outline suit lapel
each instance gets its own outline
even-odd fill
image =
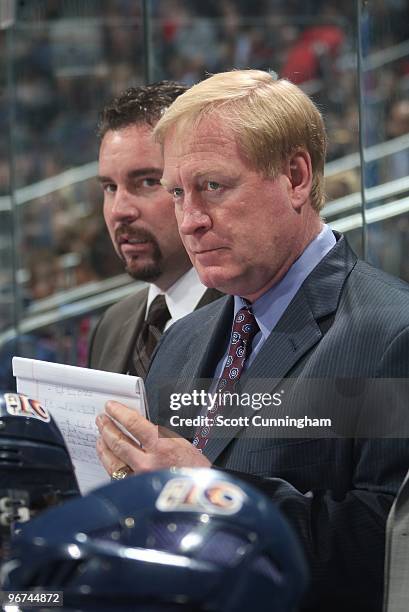
[[[193,389],[195,381],[206,378],[212,378],[214,373],[215,365],[221,357],[220,351],[223,351],[226,343],[226,337],[229,331],[233,314],[234,301],[231,296],[226,296],[214,289],[207,289],[195,309],[195,311],[206,305],[223,296],[225,300],[220,302],[221,309],[217,313],[210,315],[206,321],[203,321],[202,327],[197,329],[192,340],[192,346],[195,346],[195,351],[194,358],[186,359],[184,367],[180,371],[177,382],[178,387],[184,390]]]
[[[127,369],[129,355],[135,344],[136,337],[139,332],[145,316],[148,290],[145,290],[146,295],[122,322],[121,326],[117,331],[112,345],[112,349],[109,358],[110,362],[109,367],[110,371],[119,372],[125,372]]]
[[[267,339],[249,370],[245,373],[241,382],[241,387],[247,391],[255,389],[257,382],[253,383],[254,379],[261,378],[274,379],[274,388],[280,381],[303,356],[312,347],[321,339],[322,334],[313,313],[302,289],[300,289],[286,310],[275,328]]]
[[[337,308],[344,283],[356,262],[356,256],[349,248],[344,238],[340,238],[334,247],[306,279],[261,349],[251,366],[243,375],[240,381],[239,390],[250,394],[260,392],[260,378],[268,382],[265,391],[272,393],[279,383],[291,370],[323,337],[319,322],[335,312]],[[205,453],[213,463],[239,431],[241,427],[231,427],[224,438],[210,437]],[[250,407],[246,413],[254,414]]]
[[[212,378],[216,364],[221,357],[225,349],[227,338],[230,333],[233,314],[234,300],[231,296],[225,296],[220,301],[220,310],[209,317],[202,329],[198,329],[192,339],[192,344],[195,348],[194,358],[186,359],[185,365],[180,371],[177,382],[177,386],[184,390],[193,388],[196,379]]]
[[[207,318],[201,313],[197,317],[201,324],[189,330],[189,346],[193,349],[191,354],[187,348],[182,367],[170,377],[161,378],[155,392],[160,394],[159,387],[167,394],[169,388],[174,392],[188,393],[195,389],[206,388],[206,382],[202,379],[212,379],[215,367],[224,352],[227,340],[227,336],[230,332],[234,301],[231,296],[225,296],[218,301],[217,306]],[[156,399],[151,404],[150,415],[152,422],[158,419],[159,395]],[[180,416],[185,415],[189,408],[181,408],[178,413]],[[157,353],[161,353],[160,345]]]

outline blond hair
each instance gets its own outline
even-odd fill
[[[154,133],[157,140],[163,144],[167,132],[174,127],[178,130],[188,127],[196,127],[201,120],[210,114],[216,114],[234,135],[243,153],[254,168],[270,178],[276,178],[286,160],[293,154],[299,150],[307,151],[311,156],[313,176],[311,194],[311,203],[314,209],[318,211],[323,207],[324,201],[323,179],[326,145],[326,135],[322,116],[312,100],[299,88],[285,79],[277,79],[274,74],[258,70],[235,70],[230,72],[218,73],[197,84],[176,99],[161,118],[155,128]]]

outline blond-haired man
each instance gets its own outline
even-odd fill
[[[322,117],[310,99],[297,86],[262,71],[245,70],[213,75],[178,98],[157,124],[156,135],[164,149],[164,170],[162,182],[173,197],[178,225],[185,247],[203,283],[230,295],[173,325],[157,351],[146,382],[152,420],[165,422],[170,409],[159,389],[165,379],[179,400],[178,420],[168,419],[176,427],[186,413],[186,397],[197,379],[211,378],[207,409],[195,408],[197,416],[211,419],[192,428],[191,441],[160,434],[155,426],[113,402],[106,410],[125,425],[142,443],[142,449],[133,444],[103,415],[96,420],[101,433],[98,449],[102,462],[110,473],[126,464],[133,473],[172,466],[212,466],[233,471],[258,484],[282,508],[299,533],[310,563],[313,583],[302,609],[309,610],[373,612],[381,608],[385,518],[409,461],[408,441],[353,437],[338,438],[333,430],[329,439],[318,435],[280,437],[276,431],[252,427],[251,406],[228,425],[223,401],[226,391],[252,395],[264,388],[276,402],[259,409],[258,417],[297,414],[297,404],[285,401],[287,391],[299,399],[304,414],[314,407],[304,396],[305,381],[409,376],[409,286],[359,261],[342,236],[331,231],[320,219],[326,138]],[[335,409],[330,400],[321,406],[330,417]],[[354,392],[348,383],[341,396]],[[218,425],[220,419],[226,425],[220,435]],[[389,415],[399,408],[391,402]]]

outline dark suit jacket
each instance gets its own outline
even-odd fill
[[[145,315],[148,293],[148,288],[144,288],[108,308],[99,321],[92,335],[89,350],[89,367],[91,368],[120,373],[126,373],[129,357],[132,351],[137,337],[141,329]],[[197,309],[221,297],[222,293],[209,288],[203,295],[196,308]]]
[[[264,490],[285,513],[300,535],[312,569],[312,585],[304,604],[304,610],[378,612],[381,608],[385,523],[388,511],[409,464],[409,445],[406,439],[313,438],[246,437],[245,430],[232,427],[224,438],[211,437],[204,453],[215,466],[237,472]],[[269,380],[272,393],[291,379],[295,387],[307,379],[382,378],[409,377],[409,286],[358,260],[342,237],[305,281],[240,382],[241,392],[257,391],[257,379]],[[226,349],[232,321],[233,298],[227,296],[178,322],[164,335],[153,358],[146,382],[147,393],[152,420],[158,419],[160,410],[160,381],[170,380],[175,389],[188,392],[194,379],[212,377],[216,364]],[[390,405],[391,416],[398,406]],[[169,412],[169,406],[162,405],[161,410]]]

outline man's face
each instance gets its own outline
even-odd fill
[[[240,150],[234,138],[224,126],[221,118],[204,118],[196,129],[192,128],[188,137],[182,138],[172,130],[167,135],[164,145],[164,168],[163,183],[174,199],[177,220],[182,239],[203,283],[209,287],[215,287],[226,293],[241,295],[253,301],[282,278],[290,266],[302,251],[303,226],[302,215],[292,204],[292,185],[289,168],[278,175],[276,180],[268,179],[252,168]]]
[[[105,133],[99,152],[99,180],[104,190],[104,216],[115,250],[124,263],[126,270],[133,278],[153,282],[165,290],[177,280],[191,265],[179,236],[172,199],[160,183],[163,170],[163,164],[160,146],[152,140],[152,128],[144,123]]]

